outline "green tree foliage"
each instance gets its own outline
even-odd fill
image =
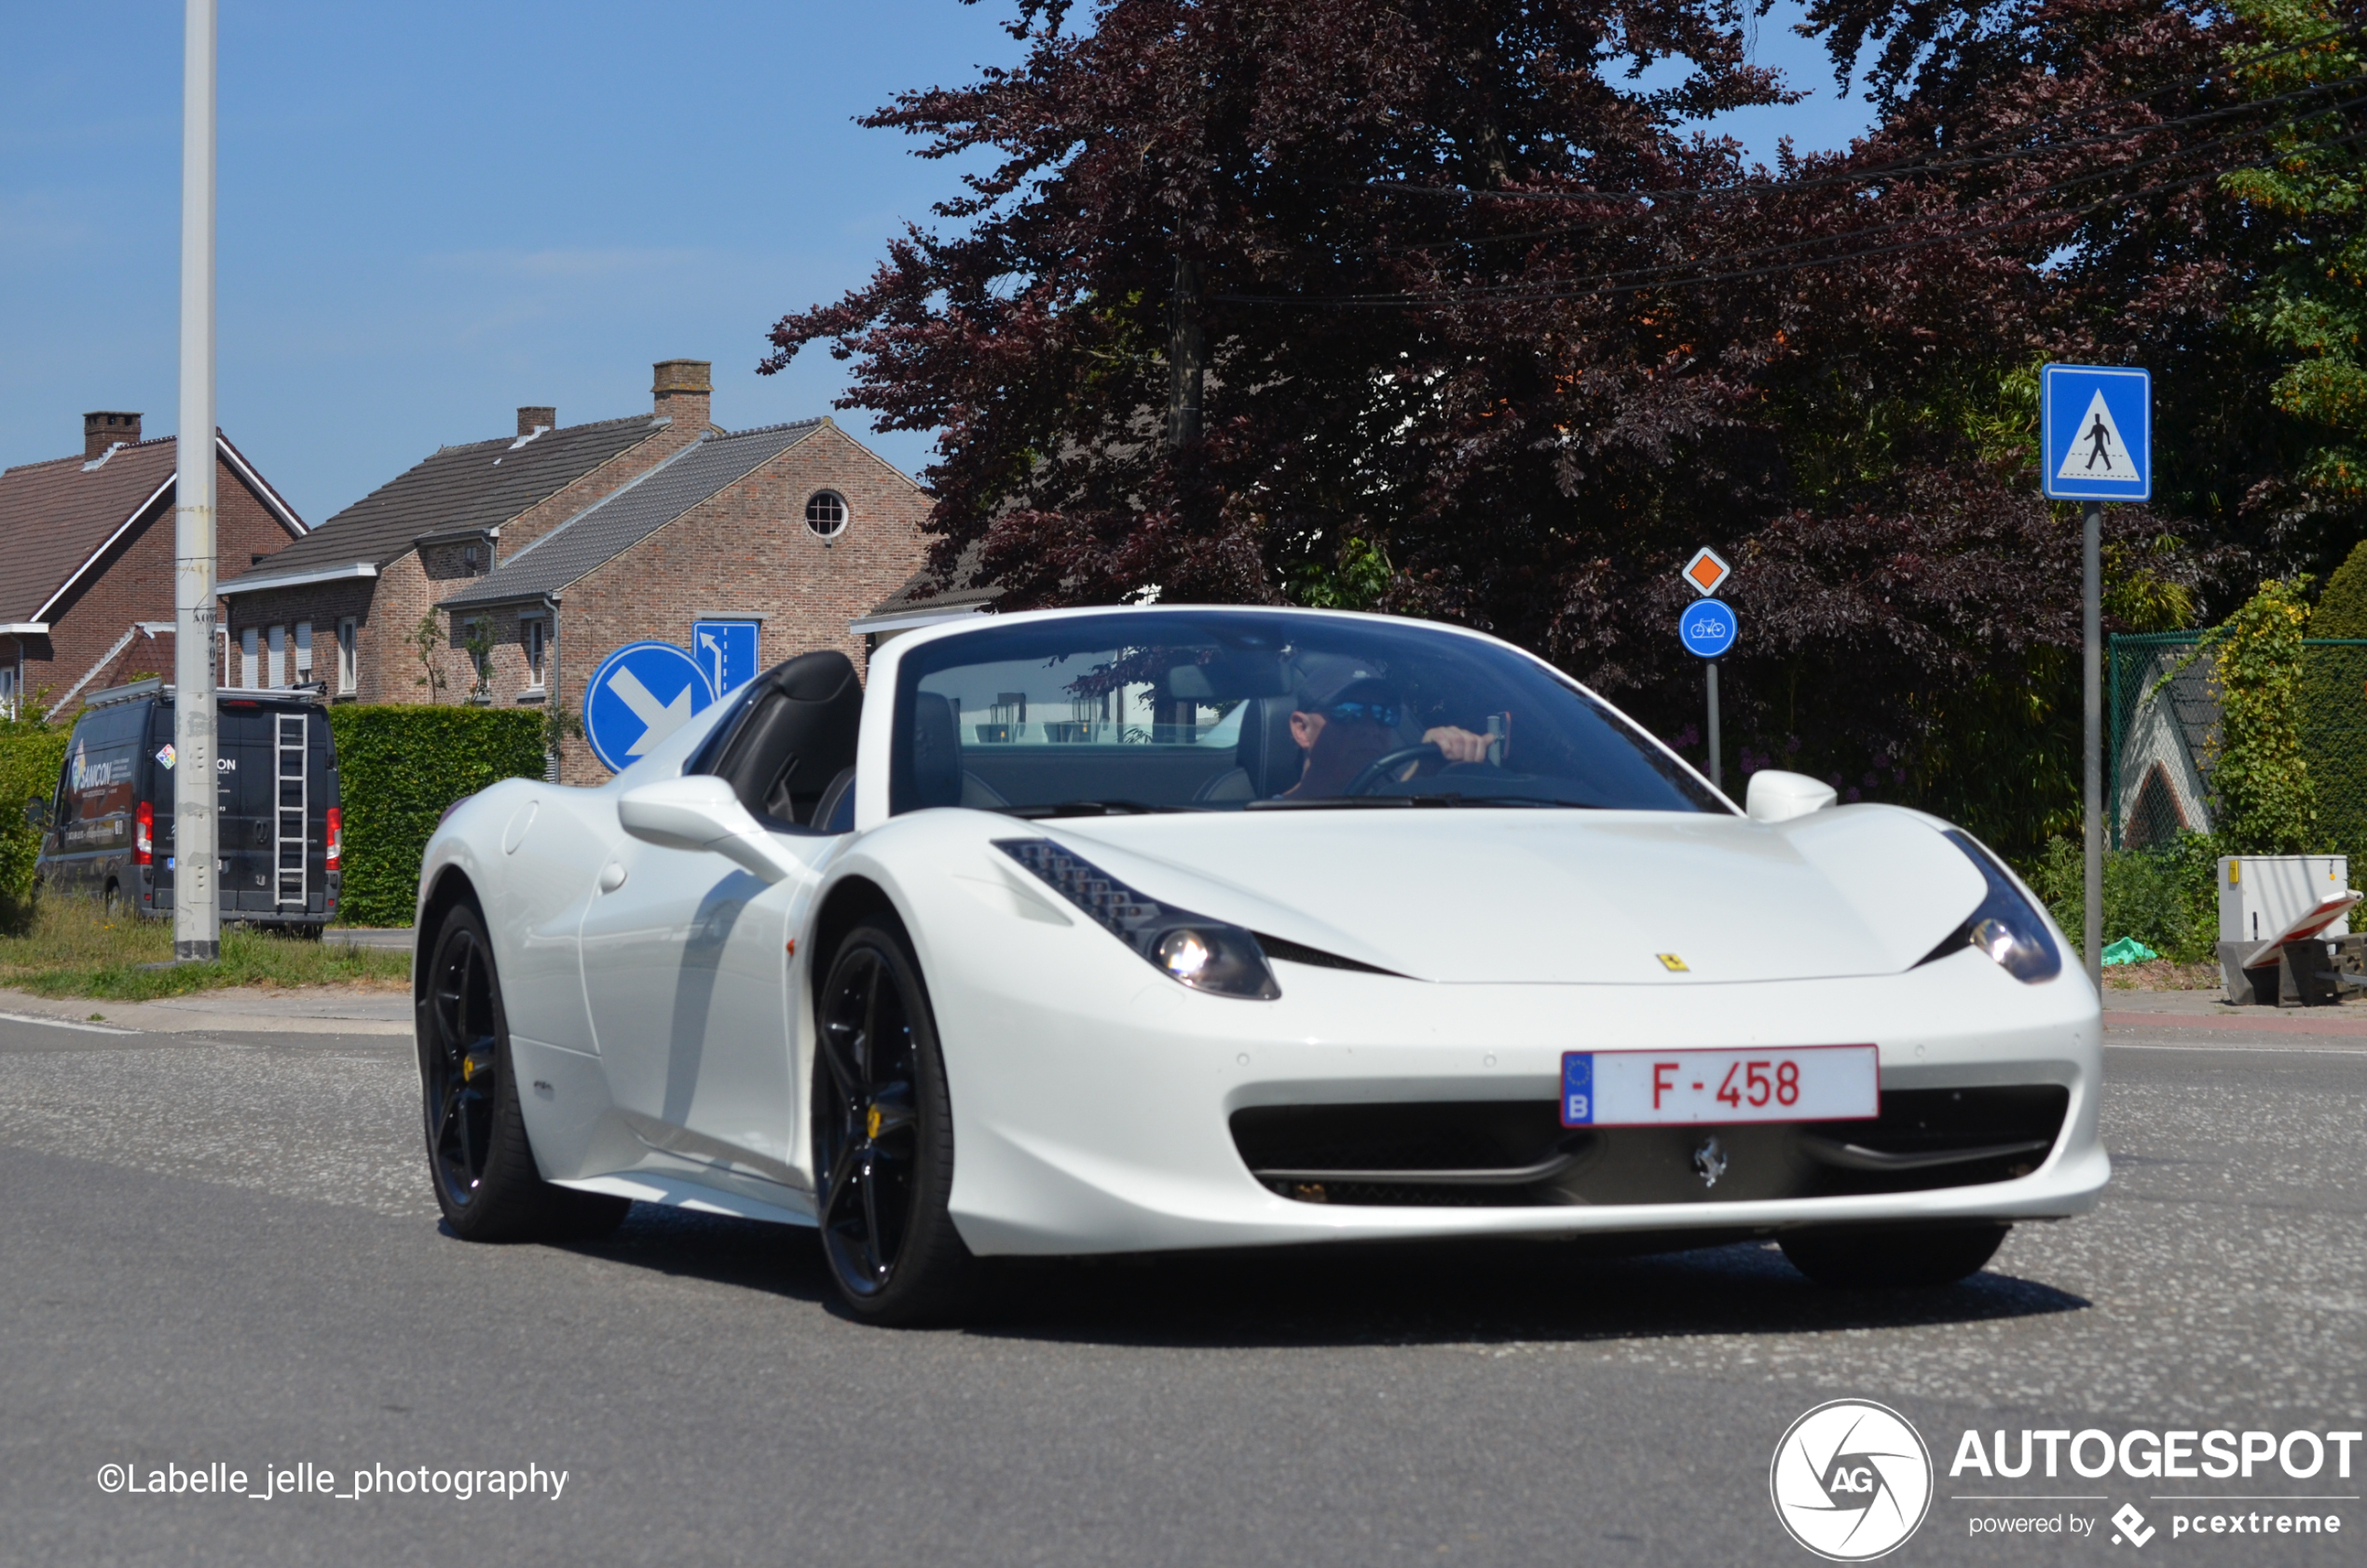
[[[412,648],[422,668],[422,674],[415,679],[415,686],[428,690],[428,700],[431,704],[448,685],[436,658],[436,651],[445,641],[445,632],[435,613],[431,609],[404,642]]]
[[[2348,854],[2367,876],[2367,646],[2345,646],[2339,639],[2367,640],[2367,541],[2356,546],[2328,581],[2310,618],[2303,683],[2302,729],[2306,761],[2318,792],[2320,850]]]
[[[2367,357],[2360,337],[2367,329],[2367,229],[2361,229],[2362,193],[2367,191],[2367,147],[2357,139],[2351,105],[2367,57],[2353,17],[2340,17],[2324,0],[2234,0],[2233,10],[2257,31],[2259,43],[2228,51],[2249,92],[2263,99],[2319,91],[2303,101],[2318,111],[2275,134],[2267,161],[2226,175],[2224,188],[2278,224],[2273,270],[2241,316],[2287,359],[2271,390],[2274,405],[2312,428],[2317,435],[2298,479],[2330,503],[2353,512],[2367,497]]]
[[[2215,958],[2218,923],[2216,878],[2219,845],[2210,835],[2185,834],[2161,847],[2107,852],[2104,862],[2104,937],[2107,944],[2131,936],[2167,958],[2182,962],[2207,962]],[[2063,930],[2074,936],[2084,929],[2085,885],[2082,843],[2074,837],[2051,839],[2042,855],[2025,869],[2025,877]]]
[[[419,864],[426,844],[448,805],[503,779],[543,775],[544,716],[534,710],[398,704],[378,706],[338,705],[328,710],[338,757],[344,828],[343,920],[363,925],[408,925],[415,915]]]
[[[2262,70],[2283,69],[2259,26],[2202,0],[1809,0],[1808,21],[1847,70],[1865,54],[1882,123],[1849,149],[1752,167],[1705,122],[1788,90],[1747,61],[1741,8],[1714,0],[1013,0],[1019,65],[905,93],[865,121],[920,138],[922,157],[971,158],[965,193],[896,238],[867,285],[777,320],[768,373],[816,344],[855,363],[847,399],[891,428],[938,431],[935,565],[996,579],[1009,607],[1161,599],[1343,604],[1462,621],[1531,647],[1669,732],[1698,712],[1699,675],[1670,630],[1689,593],[1676,571],[1704,543],[1732,559],[1744,636],[1720,677],[1729,739],[1866,797],[1965,813],[2006,852],[2032,855],[2076,812],[2078,523],[2037,498],[2035,362],[2050,358],[2154,368],[2159,505],[2114,508],[2106,522],[2113,630],[2192,624],[2219,610],[2213,585],[2319,565],[2276,500],[2305,469],[2299,418],[2270,401],[2292,354],[2233,321],[2295,224],[2221,184],[2270,148],[2319,146],[2325,117],[2226,69],[2231,47]]]
[[[56,787],[72,727],[53,727],[36,719],[0,721],[0,930],[18,933],[29,925],[34,899],[34,871],[43,834],[24,818],[25,806],[33,800],[49,801]]]
[[[2330,577],[2309,621],[2308,634],[2313,638],[2367,639],[2367,540],[2360,540]]]
[[[2317,851],[2317,796],[2305,757],[2301,726],[2304,659],[2303,637],[2310,612],[2305,598],[2310,580],[2269,580],[2211,637],[2215,688],[2221,702],[2220,734],[2210,784],[2217,800],[2218,835],[2227,852],[2260,854],[2303,853]]]

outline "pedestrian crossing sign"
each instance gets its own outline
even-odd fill
[[[2047,364],[2042,371],[2043,492],[2051,498],[2143,502],[2151,495],[2150,375],[2143,369]]]

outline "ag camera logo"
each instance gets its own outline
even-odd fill
[[[1844,1399],[1819,1405],[1795,1421],[1780,1439],[1770,1467],[1771,1497],[1779,1520],[1799,1545],[1827,1561],[1852,1562],[1879,1559],[1909,1539],[1927,1515],[1934,1491],[1934,1469],[1928,1450],[1913,1426],[1894,1411],[1870,1401]]]

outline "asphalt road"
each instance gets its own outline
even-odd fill
[[[2130,1501],[2166,1525],[2153,1493],[2241,1490],[2121,1479],[2056,1484],[2102,1502],[1971,1504],[1946,1469],[1964,1428],[2360,1428],[2367,1420],[2367,1039],[2117,1030],[2104,1124],[2118,1175],[2095,1217],[2016,1231],[1990,1272],[1955,1289],[1881,1300],[1820,1292],[1762,1246],[1623,1261],[1534,1244],[1032,1266],[1009,1279],[990,1321],[964,1331],[880,1332],[835,1316],[805,1234],[641,1208],[614,1242],[586,1248],[474,1248],[440,1234],[417,1147],[407,1043],[368,1037],[111,1035],[0,1020],[0,1562],[1367,1564],[1811,1563],[1772,1517],[1768,1462],[1787,1425],[1826,1398],[1868,1397],[1905,1413],[1936,1452],[1938,1500],[1894,1562],[2360,1561],[2367,1513],[2356,1501],[2308,1504],[2343,1520],[2336,1538],[2153,1537],[2140,1554],[2091,1536],[1972,1537],[1974,1515],[2104,1515]],[[188,1469],[225,1468],[431,1469],[565,1470],[558,1497],[131,1495],[101,1491],[102,1466]],[[2358,1494],[2360,1482],[2268,1475],[2251,1493]]]

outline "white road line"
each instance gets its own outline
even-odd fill
[[[2273,1045],[2243,1042],[2214,1045],[2160,1043],[2106,1039],[2105,1049],[2203,1052],[2224,1054],[2267,1053],[2285,1054],[2353,1055],[2367,1054],[2367,1041],[2348,1047],[2300,1046]]]
[[[137,1029],[84,1022],[73,1021],[48,1016],[0,1011],[0,1021],[25,1023],[108,1035],[129,1036],[144,1032]]]

